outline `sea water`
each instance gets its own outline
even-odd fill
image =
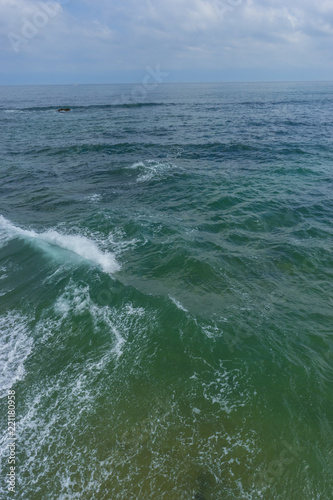
[[[333,83],[163,84],[135,99],[131,85],[0,87],[0,327],[1,497],[24,500],[115,499],[223,499],[308,500],[333,498],[332,460],[333,246]],[[7,421],[9,391],[15,395],[15,434],[11,437]],[[10,449],[15,453],[15,495],[8,491]],[[59,107],[71,107],[71,112],[58,113]],[[8,446],[15,435],[15,449]]]

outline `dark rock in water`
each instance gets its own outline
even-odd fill
[[[70,108],[61,108],[56,111],[60,112],[66,112],[70,111]]]

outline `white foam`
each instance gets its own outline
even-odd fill
[[[112,274],[120,269],[120,267],[112,253],[108,252],[104,252],[99,249],[95,242],[82,235],[70,235],[62,234],[54,230],[49,230],[42,233],[38,233],[32,230],[24,230],[14,225],[9,221],[0,215],[0,243],[7,242],[15,237],[19,237],[36,244],[43,250],[52,254],[52,247],[62,248],[71,252],[79,256],[85,260],[93,262],[99,266],[106,274]],[[46,242],[49,246],[45,246]]]
[[[119,270],[119,266],[114,257],[110,252],[102,252],[95,243],[84,236],[76,235],[64,235],[52,230],[51,230],[36,236],[50,243],[59,247],[70,251],[78,255],[84,259],[94,262],[101,267],[104,272],[111,274]]]
[[[138,176],[136,182],[146,182],[154,179],[158,180],[165,177],[170,170],[175,168],[175,166],[169,162],[164,162],[152,160],[147,160],[143,162],[141,161],[133,164],[128,168],[135,169],[141,172]]]
[[[62,320],[65,320],[69,314],[79,315],[85,312],[89,312],[93,321],[95,329],[105,328],[109,331],[114,339],[114,344],[110,352],[115,354],[117,359],[122,355],[124,346],[128,332],[121,312],[117,312],[111,309],[108,305],[104,306],[99,306],[91,299],[90,294],[89,287],[77,287],[72,281],[66,288],[65,292],[59,297],[54,306],[55,313],[60,316]],[[131,305],[125,306],[124,313],[125,317],[128,313],[128,308]],[[135,314],[135,308],[131,314]]]
[[[4,397],[9,389],[19,380],[23,380],[25,372],[24,364],[31,351],[33,342],[29,335],[27,325],[27,318],[23,317],[16,313],[8,313],[0,318],[0,397]]]
[[[93,203],[97,203],[98,202],[102,199],[102,195],[100,194],[91,194],[93,195],[89,195],[86,199],[91,202]]]
[[[120,255],[125,252],[134,248],[135,248],[140,241],[138,238],[133,238],[132,240],[128,240],[126,239],[126,235],[122,230],[118,229],[110,233],[107,240],[112,246],[114,249],[116,255]]]
[[[0,216],[0,247],[1,247],[8,243],[8,242],[12,237],[10,229],[8,226],[8,222],[1,214]]]
[[[128,168],[132,169],[136,169],[140,167],[144,167],[144,163],[141,161],[139,162],[137,162],[133,164]]]
[[[169,295],[170,300],[175,304],[177,308],[187,313],[188,311],[180,302],[173,297]]]
[[[134,306],[130,303],[124,307],[124,310],[127,315],[134,315],[140,317],[144,315],[145,313],[145,309],[141,307],[132,307]]]
[[[3,111],[5,112],[3,113],[24,113],[24,111],[23,110],[13,109],[8,109]]]
[[[3,266],[1,267],[0,268],[0,280],[5,279],[8,275],[6,274],[7,270],[8,269],[4,266]]]
[[[219,327],[211,325],[207,325],[202,327],[202,330],[206,336],[210,339],[216,339],[223,336],[223,329],[222,331]]]
[[[225,368],[224,367],[222,362],[220,362],[220,369],[215,370],[214,380],[207,384],[203,384],[203,396],[213,404],[217,404],[225,414],[229,414],[240,409],[238,408],[246,406],[250,398],[250,394],[249,390],[241,391],[239,390],[241,374],[240,369],[235,369],[230,371]]]
[[[104,322],[112,333],[116,341],[114,346],[112,350],[116,355],[117,359],[121,356],[123,352],[122,348],[126,341],[120,332],[118,327],[114,324],[113,319],[110,315],[109,307],[106,306],[101,309],[97,308],[93,313],[98,321],[101,316]]]

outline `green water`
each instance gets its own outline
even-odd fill
[[[333,83],[281,84],[162,85],[140,103],[132,102],[130,86],[100,86],[1,88],[0,111],[1,170],[0,251],[0,352],[1,470],[3,480],[8,472],[7,393],[16,390],[16,494],[9,493],[5,480],[1,482],[0,496],[25,500],[107,499],[255,499],[308,500],[332,498],[332,359],[332,269],[333,164],[332,127]],[[59,106],[71,106],[71,113],[56,113]]]

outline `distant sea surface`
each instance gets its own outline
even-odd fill
[[[17,500],[127,499],[208,500],[259,499],[270,500],[324,500],[333,499],[333,411],[333,253],[333,83],[297,83],[229,84],[167,84],[139,92],[129,85],[0,87],[0,408],[1,498],[10,498],[5,477],[9,473],[8,390],[16,391],[15,463]],[[71,107],[71,112],[57,113],[59,107]]]

